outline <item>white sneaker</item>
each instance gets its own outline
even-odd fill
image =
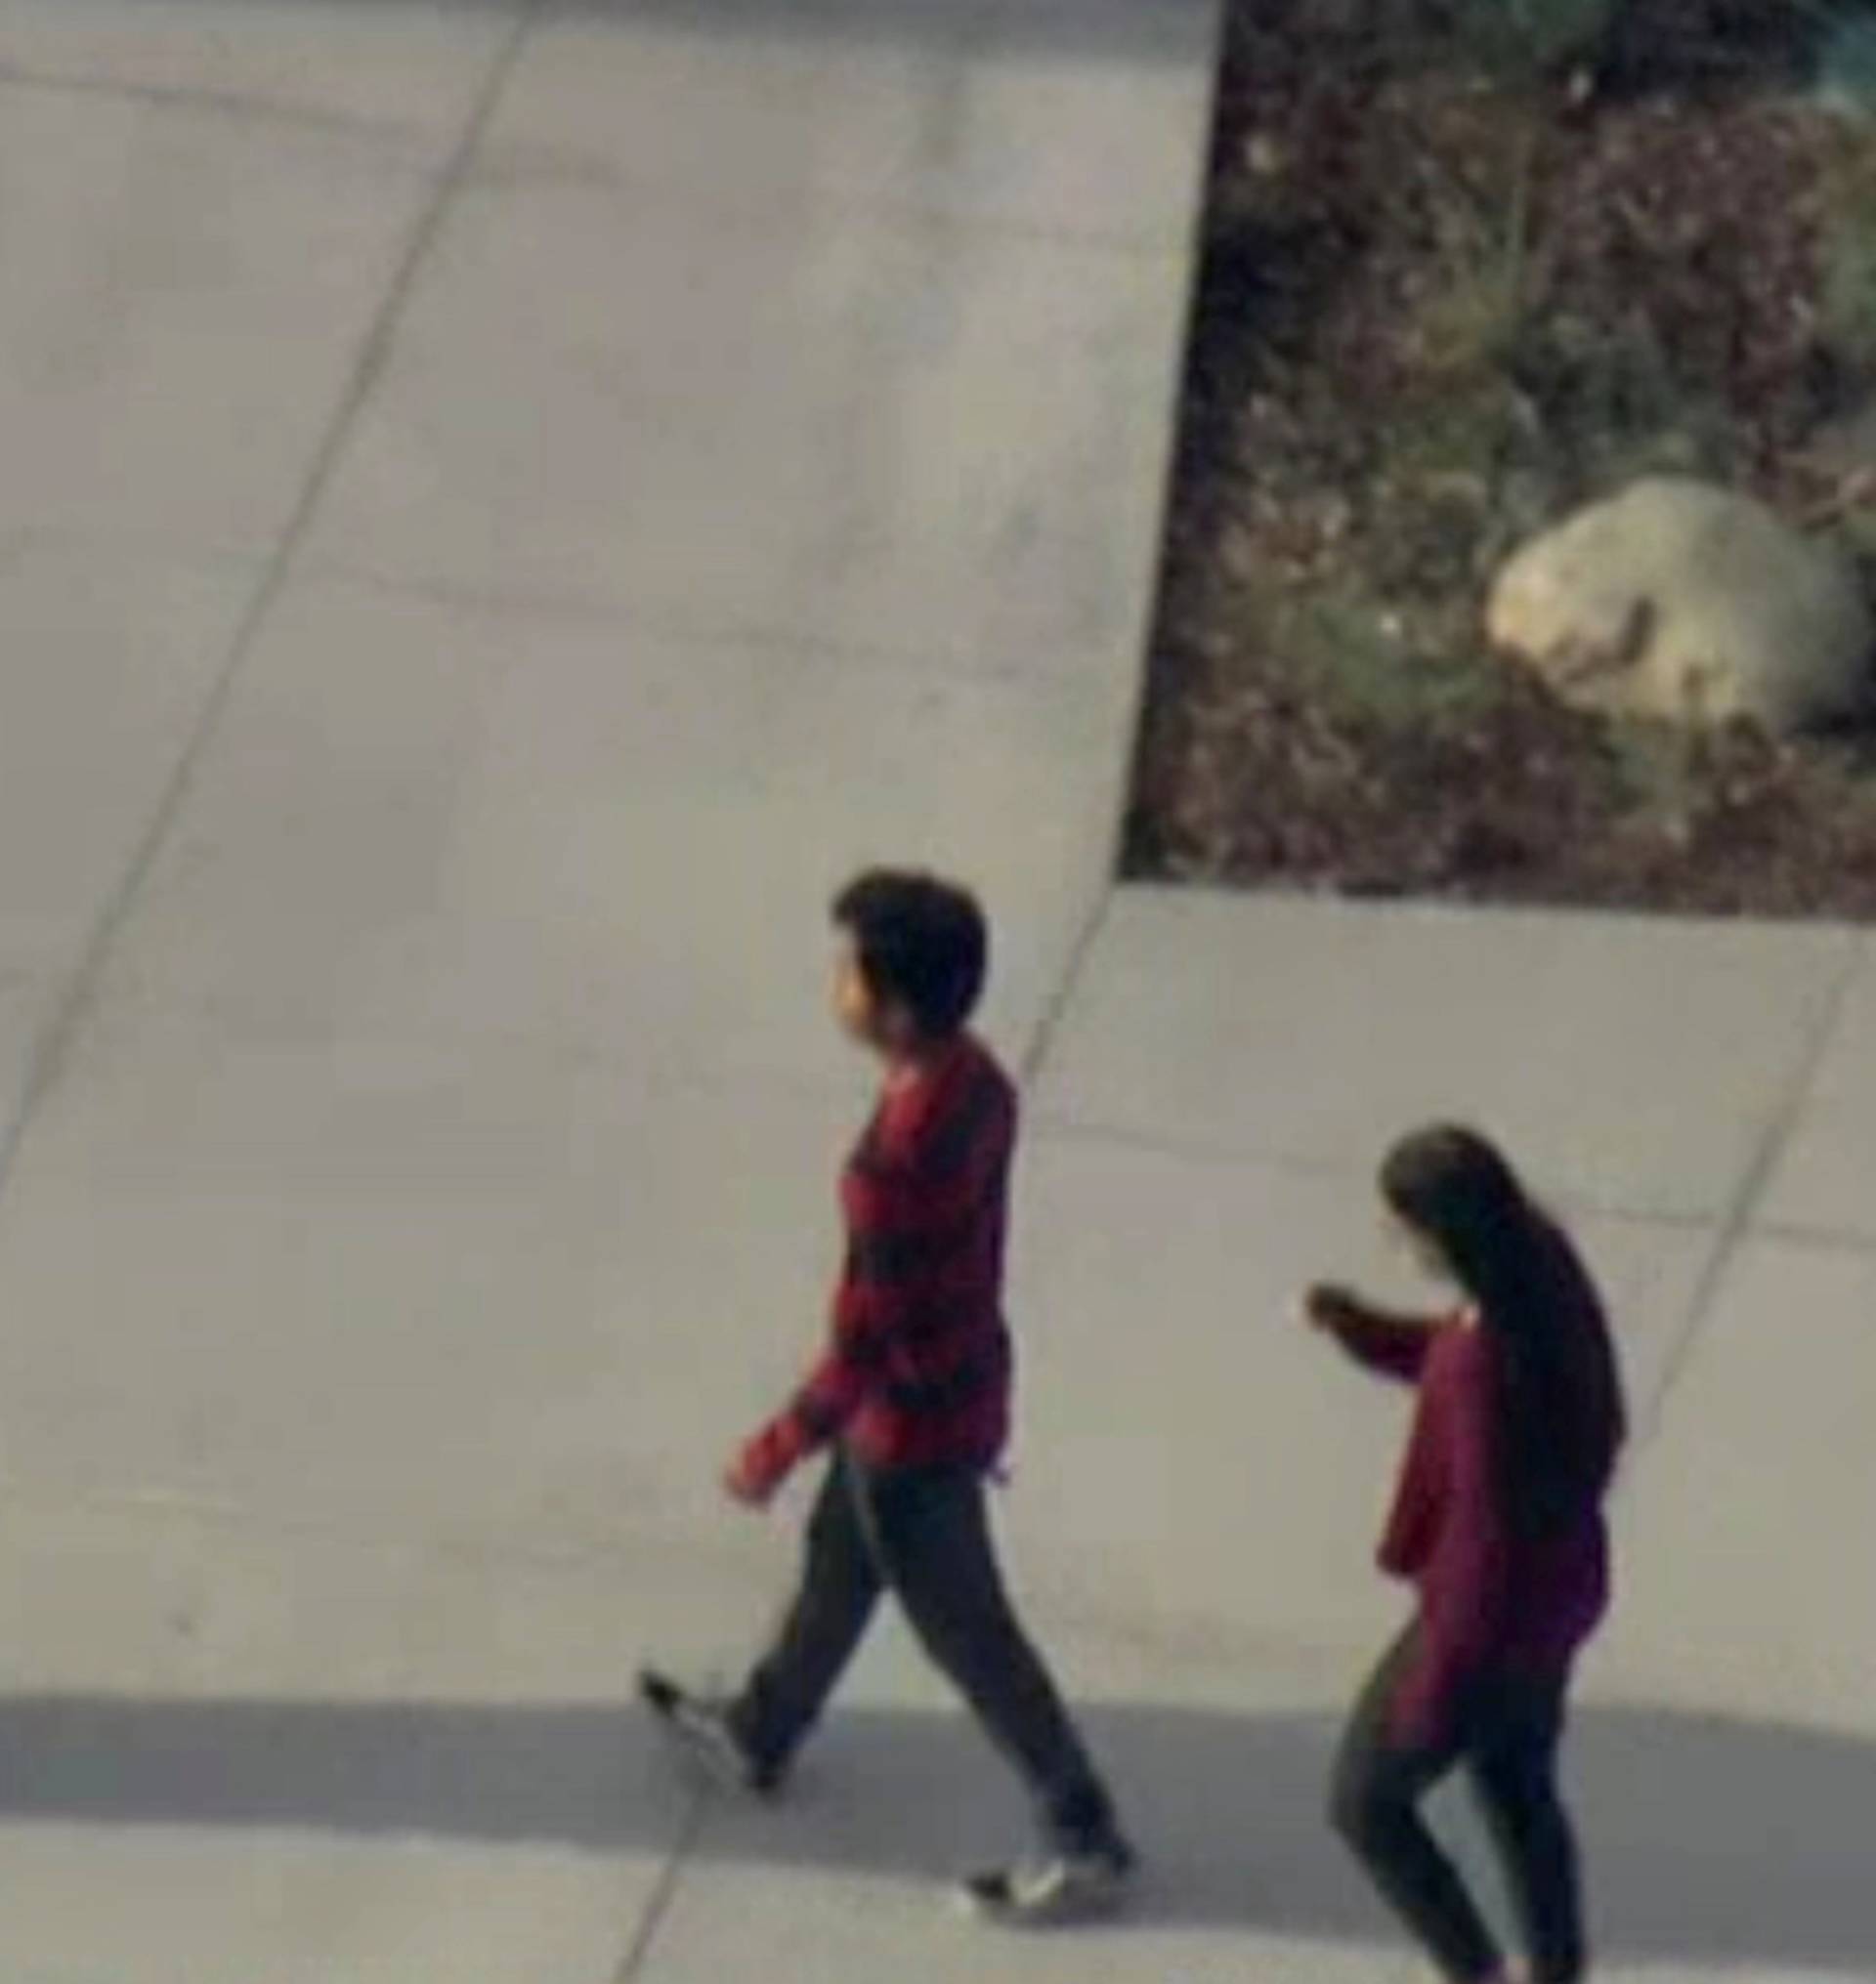
[[[1125,1903],[1136,1868],[1133,1853],[1120,1841],[1087,1853],[1056,1854],[973,1876],[963,1883],[963,1898],[973,1911],[990,1920],[1012,1926],[1045,1927],[1100,1920],[1117,1912]]]

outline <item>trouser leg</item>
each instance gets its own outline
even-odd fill
[[[1584,1973],[1585,1956],[1579,1856],[1574,1830],[1558,1791],[1557,1772],[1567,1676],[1507,1679],[1494,1685],[1469,1758],[1470,1773],[1508,1871],[1510,1888],[1532,1960],[1536,1984],[1575,1984]]]
[[[832,1460],[808,1523],[800,1581],[775,1640],[749,1675],[731,1712],[736,1731],[752,1754],[771,1764],[785,1763],[812,1728],[866,1634],[883,1588],[883,1579],[859,1503],[854,1473],[843,1456]]]
[[[1116,1830],[1112,1803],[1046,1667],[1014,1614],[997,1558],[982,1481],[971,1472],[945,1470],[873,1477],[864,1490],[882,1567],[925,1651],[962,1695],[993,1743],[1026,1782],[1050,1840],[1071,1852],[1109,1843]]]
[[[1364,1866],[1380,1892],[1453,1984],[1478,1984],[1500,1970],[1501,1954],[1459,1875],[1427,1827],[1421,1809],[1423,1799],[1457,1760],[1455,1753],[1403,1750],[1389,1741],[1386,1719],[1398,1680],[1414,1653],[1411,1632],[1382,1660],[1352,1713],[1336,1766],[1332,1796],[1332,1823]]]

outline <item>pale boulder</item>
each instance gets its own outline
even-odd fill
[[[1851,713],[1865,705],[1876,635],[1855,568],[1845,554],[1801,534],[1754,499],[1690,481],[1652,478],[1532,541],[1509,561],[1487,605],[1487,633],[1495,649],[1537,669],[1566,700],[1581,706],[1693,725],[1750,716],[1779,736]]]

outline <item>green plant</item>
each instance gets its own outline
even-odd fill
[[[1547,429],[1557,441],[1556,467],[1573,489],[1583,495],[1613,485],[1646,466],[1666,467],[1677,452],[1702,462],[1723,456],[1726,421],[1681,381],[1663,337],[1639,308],[1617,326],[1561,314],[1534,325],[1517,354],[1518,381],[1542,409]]]
[[[1876,362],[1876,216],[1868,216],[1855,226],[1832,230],[1824,287],[1824,316],[1829,341],[1861,370]]]
[[[1701,776],[1705,761],[1705,742],[1699,736],[1658,723],[1620,717],[1609,720],[1604,739],[1619,789],[1632,812],[1664,829],[1672,839],[1684,840],[1690,835],[1701,802]]]
[[[1352,583],[1323,587],[1281,603],[1273,617],[1273,643],[1312,697],[1329,713],[1388,732],[1418,730],[1458,718],[1484,705],[1497,685],[1493,667],[1473,654],[1439,658],[1421,651],[1403,615]]]
[[[1517,435],[1514,391],[1499,377],[1485,374],[1436,383],[1437,389],[1413,394],[1386,412],[1376,426],[1372,460],[1376,474],[1419,489],[1436,491],[1458,485],[1481,484],[1488,493]]]

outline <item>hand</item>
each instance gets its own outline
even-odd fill
[[[754,1510],[766,1509],[779,1492],[783,1477],[768,1461],[758,1440],[742,1448],[723,1472],[722,1485],[729,1498],[740,1505]]]
[[[1332,1285],[1319,1284],[1308,1288],[1302,1297],[1301,1312],[1304,1323],[1313,1330],[1332,1333],[1342,1329],[1358,1315],[1360,1306],[1357,1298],[1347,1289]]]

